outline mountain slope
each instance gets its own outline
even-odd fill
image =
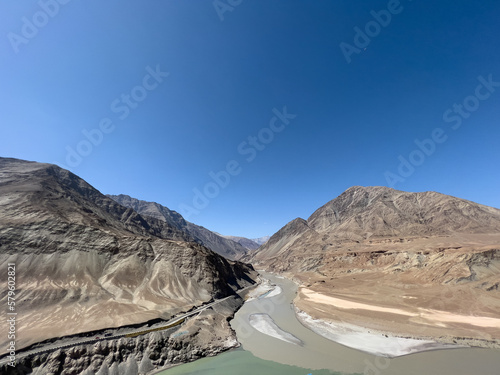
[[[260,244],[252,240],[245,237],[233,236],[221,236],[223,237],[231,240],[238,243],[242,246],[247,250],[255,250],[260,247]]]
[[[192,237],[163,221],[138,214],[132,209],[123,207],[104,195],[75,175],[54,165],[29,162],[14,159],[0,158],[0,266],[7,270],[7,263],[16,263],[16,307],[19,312],[18,331],[22,332],[17,343],[19,348],[47,338],[109,327],[141,322],[160,317],[166,318],[212,299],[234,294],[234,290],[252,284],[252,271],[247,265],[228,261],[200,244],[190,242]],[[7,290],[6,279],[2,279],[1,290]],[[7,296],[3,292],[0,300],[6,305]]]
[[[290,276],[302,282],[296,302],[298,308],[317,318],[346,322],[405,335],[454,336],[488,339],[500,339],[500,296],[498,292],[500,285],[500,210],[435,192],[409,193],[382,187],[352,187],[314,212],[307,220],[297,218],[275,233],[267,243],[242,259],[259,267]],[[343,304],[349,306],[354,303],[367,308],[353,310],[337,307]],[[381,312],[392,307],[399,315]],[[426,315],[434,317],[425,319]]]
[[[221,255],[229,259],[238,259],[246,253],[247,249],[239,243],[229,238],[226,238],[203,227],[187,221],[178,213],[167,208],[157,203],[139,200],[126,195],[106,195],[122,205],[133,209],[140,214],[146,216],[155,218],[161,220],[178,229],[186,233],[200,243]]]
[[[319,232],[332,231],[349,233],[358,239],[365,239],[373,233],[377,236],[408,236],[445,235],[456,232],[481,233],[500,232],[500,210],[485,206],[461,199],[434,192],[414,193],[403,192],[384,187],[352,187],[335,199],[315,211],[308,220],[310,227]]]
[[[410,193],[399,191],[384,187],[352,187],[314,212],[307,221],[299,218],[289,223],[278,232],[250,258],[254,261],[268,262],[275,255],[296,250],[302,252],[304,248],[314,251],[324,251],[349,243],[371,243],[394,239],[399,243],[400,237],[409,238],[418,238],[434,236],[450,236],[457,233],[476,234],[500,233],[500,210],[457,198],[434,192]]]
[[[251,239],[252,241],[256,243],[260,246],[266,243],[270,238],[270,236],[265,236],[263,237]]]

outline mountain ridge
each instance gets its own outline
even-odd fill
[[[238,243],[246,249],[251,251],[252,250],[256,250],[256,249],[261,246],[256,242],[250,239],[245,237],[237,236],[224,235],[218,234],[223,237],[231,240]]]
[[[435,192],[409,193],[385,187],[366,187],[354,186],[314,211],[307,219],[297,218],[288,223],[272,236],[267,243],[244,259],[253,260],[275,255],[281,253],[302,235],[306,236],[309,242],[319,241],[311,237],[318,237],[323,233],[322,241],[327,245],[331,242],[354,241],[365,241],[372,237],[410,237],[448,235],[457,232],[478,233],[500,233],[500,210],[463,199],[449,196]],[[287,240],[283,232],[290,232],[294,234]]]
[[[405,337],[447,337],[447,342],[454,342],[450,337],[480,339],[494,344],[500,337],[500,297],[497,292],[500,287],[500,210],[436,192],[410,193],[383,187],[352,187],[314,211],[308,219],[296,218],[285,225],[262,247],[242,258],[257,267],[292,278],[301,285],[294,303],[297,309],[316,319],[353,324],[370,329],[386,331]],[[473,323],[477,319],[499,322],[494,327]],[[387,308],[397,309],[398,314],[382,313]],[[342,304],[350,307],[354,301],[360,309],[341,308]],[[423,312],[431,312],[432,317],[417,318]]]
[[[106,195],[110,198],[122,205],[133,209],[140,214],[152,217],[164,221],[174,227],[192,237],[196,242],[200,243],[228,259],[235,260],[245,255],[248,249],[232,239],[211,231],[208,229],[185,220],[180,214],[167,208],[159,203],[146,201],[137,199],[124,194],[118,195]]]
[[[228,260],[194,241],[192,237],[163,221],[140,214],[113,201],[79,177],[54,165],[0,157],[0,263],[6,270],[8,262],[16,264],[17,279],[16,306],[19,311],[19,331],[23,332],[17,343],[17,349],[53,337],[106,328],[138,323],[157,318],[165,319],[215,298],[235,295],[235,290],[253,284],[254,270],[248,265]],[[1,283],[3,290],[7,290],[6,279]],[[0,298],[7,305],[6,294]]]

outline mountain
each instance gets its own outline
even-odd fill
[[[0,265],[6,270],[9,263],[16,264],[16,308],[18,312],[18,349],[48,338],[142,322],[158,318],[165,319],[215,298],[235,295],[235,290],[251,285],[254,273],[250,266],[237,262],[229,261],[200,244],[193,242],[193,237],[167,222],[150,216],[143,216],[105,196],[82,179],[68,171],[53,165],[0,157]],[[7,291],[7,279],[3,278],[0,285],[3,291]],[[1,303],[7,306],[7,294],[1,293]],[[0,339],[2,348],[7,348],[5,336]]]
[[[377,243],[394,240],[399,243],[402,238],[419,238],[437,236],[450,236],[457,233],[474,234],[500,233],[500,210],[453,197],[434,192],[414,193],[404,192],[385,187],[352,187],[314,212],[307,220],[297,218],[286,225],[270,238],[268,242],[252,255],[252,261],[272,262],[273,257],[295,251],[302,252],[304,248],[309,252],[333,250],[344,244],[360,244]]]
[[[266,236],[262,237],[253,239],[251,240],[256,243],[260,246],[266,243],[270,238],[270,236]]]
[[[238,243],[246,249],[249,250],[255,250],[261,246],[256,242],[250,239],[244,237],[232,236],[223,236],[223,237],[231,240]]]
[[[238,242],[220,235],[200,226],[187,221],[178,213],[167,208],[157,203],[140,200],[122,194],[120,195],[106,195],[121,205],[131,208],[140,214],[144,216],[152,217],[167,223],[190,236],[200,243],[217,253],[229,259],[235,260],[246,254],[247,248]]]
[[[354,186],[318,209],[306,220],[298,218],[288,223],[270,238],[268,242],[242,259],[267,270],[287,275],[302,283],[295,306],[315,317],[369,325],[374,329],[386,328],[389,332],[399,329],[409,335],[420,335],[424,332],[434,336],[448,335],[452,332],[475,338],[500,338],[500,296],[498,292],[500,284],[500,210],[435,192],[410,193],[383,187],[366,187]],[[392,314],[374,313],[369,308],[356,310],[334,308],[343,299],[368,306],[380,304],[385,308],[391,307],[401,312],[397,321]],[[442,311],[438,318],[447,320],[430,322],[424,319],[402,318],[421,315],[423,311]],[[494,326],[486,327],[485,323],[471,324],[478,317],[495,320]],[[382,307],[372,307],[379,312]]]

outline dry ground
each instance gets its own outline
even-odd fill
[[[297,307],[315,318],[349,323],[375,330],[387,331],[401,336],[418,337],[468,338],[482,340],[500,340],[500,292],[497,285],[500,280],[500,235],[475,235],[464,238],[437,238],[417,239],[401,242],[353,244],[346,249],[340,249],[322,256],[322,266],[316,271],[295,272],[291,273],[301,284],[295,303]]]

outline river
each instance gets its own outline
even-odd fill
[[[160,373],[165,375],[198,374],[208,375],[223,374],[246,375],[262,374],[321,375],[325,374],[404,375],[500,375],[500,350],[469,348],[428,351],[391,359],[379,357],[340,345],[321,336],[304,327],[296,318],[292,305],[297,289],[296,285],[291,281],[272,274],[262,273],[263,276],[282,289],[280,294],[247,301],[237,313],[231,323],[243,347],[212,358],[207,358],[191,363],[175,367]],[[250,321],[259,323],[250,325]]]

